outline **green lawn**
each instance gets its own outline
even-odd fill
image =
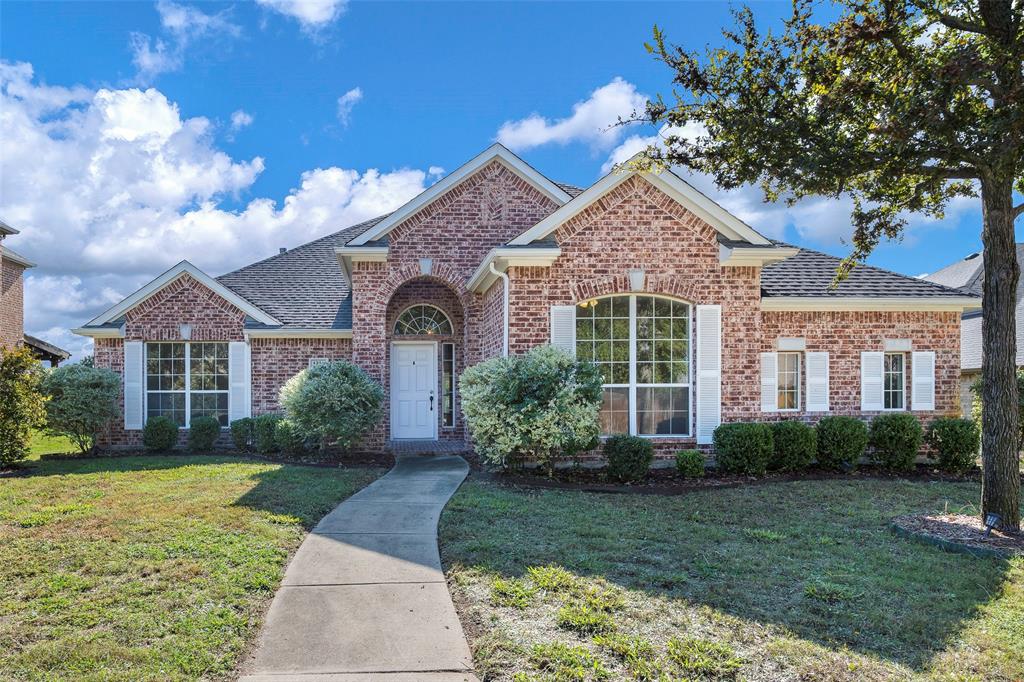
[[[65,680],[164,680],[229,678],[255,634],[287,560],[312,525],[332,507],[380,474],[379,470],[318,468],[262,463],[224,456],[156,456],[96,459],[46,459],[31,463],[24,475],[0,479],[0,679]],[[40,451],[54,448],[37,443]]]
[[[30,447],[28,461],[39,459],[43,455],[75,453],[79,451],[77,446],[68,439],[60,436],[51,436],[46,434],[41,431],[36,431],[33,435],[30,443]]]
[[[469,480],[444,510],[440,532],[442,556],[460,614],[469,634],[479,672],[487,680],[516,680],[683,679],[748,679],[865,680],[880,679],[1021,680],[1024,676],[1024,560],[978,559],[942,551],[896,537],[887,529],[889,517],[913,511],[963,508],[978,499],[977,484],[858,480],[797,482],[699,492],[673,497],[520,490]]]

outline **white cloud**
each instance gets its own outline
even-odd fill
[[[0,215],[23,232],[9,239],[9,245],[39,264],[26,278],[26,330],[79,353],[85,348],[81,341],[60,331],[80,325],[182,258],[215,275],[275,253],[279,246],[293,246],[399,207],[426,187],[428,173],[414,168],[387,172],[330,167],[308,170],[281,201],[261,196],[238,203],[264,169],[263,158],[235,159],[214,146],[212,123],[204,117],[186,117],[160,90],[59,88],[36,83],[31,65],[0,63],[0,139],[4,140],[0,164]]]
[[[360,87],[355,87],[338,98],[337,103],[337,118],[343,127],[347,127],[349,123],[351,113],[356,104],[361,101],[363,97],[363,93]]]
[[[137,81],[147,84],[160,74],[179,70],[183,65],[186,48],[197,39],[220,36],[237,37],[241,34],[241,28],[227,20],[225,12],[209,15],[192,6],[187,6],[164,0],[159,0],[156,5],[164,31],[168,34],[166,38],[154,38],[144,33],[134,32],[130,35],[129,42],[133,63],[137,70]]]
[[[257,0],[257,4],[273,10],[283,15],[296,19],[306,31],[316,31],[331,23],[343,14],[346,8],[347,0]]]
[[[636,86],[616,76],[610,83],[593,91],[587,100],[575,103],[570,117],[550,121],[537,113],[520,120],[504,122],[497,134],[497,140],[513,150],[522,151],[546,144],[555,143],[563,145],[573,142],[584,142],[599,150],[606,150],[615,146],[625,132],[624,127],[615,125],[621,119],[628,119],[635,112],[643,112],[648,97],[637,92]]]
[[[247,127],[254,122],[254,117],[240,108],[231,114],[231,129],[238,130]]]

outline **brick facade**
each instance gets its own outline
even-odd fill
[[[24,336],[24,283],[23,276],[25,268],[19,264],[0,258],[0,346],[13,347],[22,343]]]
[[[959,349],[959,312],[766,312],[761,310],[761,273],[758,267],[722,267],[717,230],[643,178],[634,175],[557,228],[553,235],[562,253],[550,267],[510,267],[510,353],[520,353],[549,341],[550,306],[575,304],[602,296],[636,293],[656,294],[685,301],[694,306],[712,304],[722,306],[722,421],[781,419],[760,412],[760,353],[775,350],[778,337],[804,337],[807,351],[830,351],[830,413],[860,415],[860,352],[882,349],[886,339],[910,339],[913,350],[936,351],[936,410],[920,417],[958,413]],[[483,167],[397,226],[387,236],[387,261],[352,263],[352,339],[255,339],[251,340],[253,414],[279,410],[277,395],[282,384],[307,366],[311,358],[350,359],[383,385],[386,416],[390,408],[390,357],[395,318],[410,305],[422,303],[439,307],[452,322],[452,334],[424,336],[429,341],[454,343],[457,375],[469,366],[502,353],[504,284],[500,278],[482,294],[468,291],[465,284],[489,251],[525,231],[558,208],[554,202],[496,160]],[[243,340],[244,313],[191,277],[184,276],[125,315],[125,337],[136,341],[179,340],[181,324],[190,324],[192,340]],[[122,340],[98,339],[96,345],[96,364],[122,371]],[[654,439],[658,456],[669,456],[680,448],[696,446],[695,437]],[[467,436],[456,393],[456,424],[437,428],[441,439],[461,439]],[[363,445],[371,449],[382,447],[391,434],[387,418]],[[127,434],[115,427],[106,439],[107,444],[137,445],[139,432]],[[628,272],[643,270],[643,286],[634,291]],[[696,395],[696,375],[691,347],[691,395]],[[817,416],[798,411],[784,417],[812,420]],[[691,346],[698,330],[692,317]],[[695,424],[696,399],[689,406]],[[910,358],[906,367],[909,397]],[[442,418],[438,395],[437,418]]]

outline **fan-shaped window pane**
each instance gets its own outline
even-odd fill
[[[452,335],[452,325],[445,313],[433,306],[420,304],[410,307],[401,314],[395,322],[394,335]]]

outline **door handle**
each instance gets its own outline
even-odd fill
[[[433,405],[434,407],[434,396],[432,395],[431,394],[429,398],[430,402],[430,411],[432,411],[434,410]]]

